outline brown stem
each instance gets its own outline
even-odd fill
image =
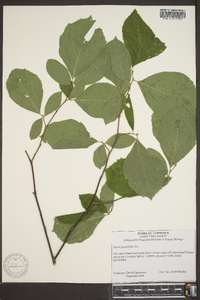
[[[39,203],[37,193],[36,186],[35,175],[34,171],[33,162],[30,157],[27,151],[25,151],[26,154],[29,160],[31,167],[33,182],[33,187],[34,189],[33,194],[35,198],[36,202],[39,212],[43,227],[46,238],[50,252],[52,260],[54,265],[56,264],[56,259],[54,257],[51,246],[48,235],[44,220],[43,216]]]
[[[170,169],[168,174],[165,179],[163,184],[166,183],[169,178],[170,175],[172,171],[173,171],[176,166],[176,165],[177,164],[173,165],[174,166]]]
[[[113,200],[102,202],[93,202],[93,204],[98,205],[110,204],[114,204],[113,203],[120,200],[124,198],[125,197],[120,197],[118,198]]]

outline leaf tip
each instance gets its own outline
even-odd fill
[[[91,14],[88,19],[92,22],[95,23],[97,21],[93,19]]]

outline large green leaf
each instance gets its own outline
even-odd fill
[[[108,168],[107,168],[105,174],[106,172],[107,183],[108,187],[114,192],[121,196],[126,197],[132,197],[137,196],[137,193],[133,190],[132,190],[128,184],[127,180],[124,177],[123,173],[123,169],[124,159],[122,159],[122,158],[118,160]]]
[[[42,118],[41,118],[37,120],[32,124],[32,126],[30,132],[30,138],[31,140],[35,139],[40,135],[42,128],[42,123],[43,125]]]
[[[72,76],[73,77],[75,76],[74,71],[75,73],[76,64],[79,58],[81,49],[82,48],[85,41],[85,36],[89,30],[90,30],[93,25],[95,21],[93,20],[91,16],[90,17],[85,19],[81,19],[73,23],[67,25],[63,33],[60,37],[60,42],[59,53],[64,62]]]
[[[190,150],[194,147],[196,138],[196,119],[184,106],[180,106],[180,107],[170,110],[160,119],[156,117],[156,113],[152,120],[153,126],[155,129],[155,134],[165,155],[167,158],[170,166],[172,166],[181,160],[185,156],[189,153]]]
[[[132,67],[139,63],[145,61],[158,55],[163,52],[166,48],[165,44],[158,39],[155,35],[151,29],[143,20],[137,12],[135,9],[131,14],[125,21],[122,28],[123,35],[123,39],[126,46],[130,53],[132,61]]]
[[[123,82],[127,80],[128,81],[130,81],[131,77],[131,58],[129,53],[125,45],[121,42],[115,38],[115,48],[111,53],[111,65],[113,72],[117,78],[121,79]]]
[[[57,82],[60,84],[65,85],[71,85],[71,79],[68,71],[66,67],[64,66],[58,61],[54,59],[49,59],[46,65],[47,71],[52,78]]]
[[[196,133],[196,89],[192,81],[184,74],[176,72],[163,72],[151,76],[138,83],[144,96],[146,101],[153,111],[152,119],[153,133],[154,135],[160,143],[161,147],[171,166],[181,160],[195,145]]]
[[[113,40],[106,44],[106,47],[104,51],[101,56],[102,57],[107,59],[107,69],[106,67],[105,77],[114,83],[118,88],[120,90],[122,94],[125,94],[128,89],[130,85],[131,68],[131,60],[130,55],[125,45],[120,41],[116,38],[113,39]]]
[[[50,97],[47,102],[45,106],[45,116],[51,113],[57,109],[60,106],[61,102],[62,97],[61,99],[62,94],[61,92],[57,92],[50,96]]]
[[[107,213],[107,210],[104,204],[102,202],[104,201],[100,201],[98,197],[96,195],[94,201],[94,202],[100,204],[93,204],[90,210],[90,214],[92,212],[98,211],[97,210],[101,212],[102,213]],[[83,194],[78,196],[80,197],[79,198],[84,209],[87,210],[93,199],[94,195],[92,194]]]
[[[15,103],[24,108],[30,111],[40,114],[41,102],[42,102],[43,94],[42,84],[38,76],[25,69],[14,69],[10,74],[6,84],[8,92],[10,97]]]
[[[91,145],[97,142],[96,140],[92,138],[88,132],[83,124],[76,121],[77,120],[70,119],[62,121],[58,122],[54,122],[48,126],[43,138],[43,141],[48,143],[53,149],[70,149],[83,148],[87,148]]]
[[[174,105],[174,99],[170,97],[176,97],[177,105],[179,105],[185,102],[189,102],[195,109],[196,107],[196,90],[194,85],[192,81],[185,75],[181,73],[177,72],[161,72],[148,77],[138,83],[142,92],[147,103],[154,112],[159,104],[164,105],[164,102],[168,101],[168,105]]]
[[[99,84],[94,84],[90,86],[79,95],[76,99],[76,103],[88,114],[93,117],[98,118],[102,118],[103,116],[103,109],[106,102],[108,101],[108,97],[111,98],[113,94],[113,90],[115,90],[115,87],[107,83],[97,83]]]
[[[97,210],[98,211],[93,212],[89,212],[85,215],[81,221],[73,231],[69,237],[67,241],[67,243],[71,244],[76,243],[81,243],[92,235],[95,229],[104,217],[104,214]],[[53,230],[61,241],[65,242],[64,241],[70,229],[80,218],[83,214],[85,212],[80,212],[82,213],[78,213],[60,216],[55,217],[54,222],[54,226]]]
[[[166,163],[164,159],[159,152],[153,149],[147,149],[137,140],[134,145],[131,151],[125,160],[123,167],[123,172],[124,176],[128,181],[129,186],[137,193],[143,196],[149,197],[151,200],[155,194],[161,189],[165,180],[165,176],[166,176],[168,172]]]
[[[68,69],[71,74],[72,78],[74,78],[79,75],[91,66],[97,59],[103,51],[105,47],[106,43],[103,33],[101,29],[96,29],[91,39],[87,42],[84,38],[86,34],[90,29],[94,23],[91,16],[86,19],[81,19],[72,24],[68,24],[63,33],[60,37],[60,43],[59,52],[61,57],[68,68]]]
[[[114,148],[116,148],[120,149],[125,148],[130,146],[134,143],[135,139],[133,136],[126,134],[120,134],[119,132],[119,136],[115,145]],[[116,134],[115,134],[106,141],[107,144],[112,147],[116,138]]]
[[[93,161],[96,167],[100,169],[105,165],[107,158],[107,154],[105,148],[105,146],[104,145],[100,145],[94,152],[93,159]]]
[[[110,122],[115,120],[118,116],[119,115],[122,103],[123,100],[121,95],[116,87],[108,83],[99,83],[89,86],[88,88],[78,95],[75,101],[86,113],[93,117],[98,118],[103,118],[106,124]]]
[[[124,107],[125,116],[129,125],[133,131],[134,127],[134,116],[132,104],[130,97],[130,95],[128,95],[128,97],[126,99]]]

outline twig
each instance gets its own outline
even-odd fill
[[[93,202],[93,204],[100,205],[109,204],[113,204],[115,202],[120,200],[124,198],[125,197],[120,197],[118,198],[113,200],[102,202]]]
[[[33,162],[30,157],[27,151],[25,151],[26,154],[29,160],[31,167],[33,182],[33,187],[34,189],[33,194],[35,198],[36,202],[39,212],[42,223],[46,238],[50,252],[53,263],[53,265],[56,265],[56,260],[53,254],[50,242],[47,231],[44,220],[42,212],[40,207],[38,198],[37,193],[36,186],[35,175],[34,171]]]
[[[169,178],[169,177],[171,173],[174,169],[176,166],[176,165],[175,163],[171,169],[170,169],[168,174],[165,179],[163,184],[165,184]]]

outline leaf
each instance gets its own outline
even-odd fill
[[[71,92],[73,89],[72,83],[71,85],[60,85],[62,84],[59,85],[61,90],[67,98],[68,97],[70,96]]]
[[[158,55],[162,53],[166,48],[165,44],[158,39],[155,35],[149,26],[145,23],[136,10],[134,10],[131,14],[125,21],[122,28],[123,38],[125,44],[130,53],[132,61],[132,66],[134,66],[141,62],[145,61]]]
[[[62,94],[61,92],[57,92],[50,96],[50,97],[47,102],[45,106],[45,116],[49,115],[50,114],[54,111],[60,106],[61,102],[61,98]]]
[[[73,231],[69,237],[67,241],[67,243],[71,244],[76,243],[81,243],[92,235],[94,231],[97,226],[102,220],[104,218],[104,214],[98,211],[94,211],[96,212],[86,214],[81,221]],[[60,216],[55,217],[54,222],[54,226],[53,230],[61,241],[64,242],[65,239],[70,229],[80,218],[83,214],[85,212],[80,212],[82,213],[78,213]]]
[[[108,83],[98,83],[90,86],[79,95],[77,97],[75,101],[84,111],[92,117],[97,118],[104,118],[104,120],[106,124],[110,122],[115,120],[118,116],[119,115],[122,103],[122,97],[117,88],[114,86]],[[112,110],[110,111],[108,106],[107,108],[106,104],[108,104],[108,102],[111,107],[112,105]],[[108,108],[107,115],[105,112]]]
[[[109,202],[114,200],[114,193],[108,186],[106,182],[102,187],[100,195],[100,201],[103,202]],[[106,208],[108,212],[109,210],[112,206],[113,205],[112,203],[109,203],[104,205]]]
[[[104,145],[100,145],[94,152],[93,159],[93,161],[96,167],[100,169],[105,165],[107,159],[107,155]]]
[[[107,43],[105,49],[101,55],[101,57],[105,58],[107,61],[107,67],[105,73],[105,77],[111,81],[120,89],[120,88],[122,84],[122,80],[118,78],[117,77],[113,71],[112,69],[111,60],[111,55],[116,47],[116,44],[118,40],[116,38],[111,41]]]
[[[14,69],[10,74],[6,84],[8,92],[10,97],[15,103],[24,108],[30,111],[40,114],[41,102],[42,102],[43,94],[42,84],[38,76],[25,69]]]
[[[81,200],[81,203],[84,209],[87,210],[93,199],[94,195],[92,194],[82,194],[84,195],[79,195],[79,199]],[[107,210],[104,204],[93,204],[93,205],[90,210],[90,214],[92,212],[98,211],[97,210],[101,212],[102,213],[107,213]],[[94,201],[94,202],[101,203],[102,203],[96,195]]]
[[[30,132],[30,138],[31,140],[35,139],[40,135],[42,128],[42,118],[41,118],[37,120],[32,124],[32,126]]]
[[[105,77],[114,83],[122,94],[125,94],[128,89],[130,85],[130,74],[131,76],[130,70],[131,64],[130,55],[127,50],[127,49],[124,44],[115,37],[113,40],[106,44],[106,47],[104,51],[100,56],[107,59],[107,67],[105,73]],[[123,69],[122,62],[126,59],[127,59],[125,64]],[[118,57],[120,53],[122,53],[122,57]],[[122,71],[124,75],[121,74],[121,70]],[[117,64],[119,61],[119,67]]]
[[[71,78],[68,71],[66,67],[64,66],[58,61],[54,59],[50,59],[47,61],[46,68],[48,73],[54,80],[60,84],[65,85],[71,85]]]
[[[149,77],[138,83],[141,89],[146,101],[153,111],[152,119],[153,133],[159,142],[162,149],[169,162],[170,167],[179,161],[194,147],[196,138],[196,90],[193,83],[186,75],[176,72],[162,72]]]
[[[196,90],[194,85],[192,81],[185,75],[181,73],[177,72],[161,72],[148,77],[138,83],[142,92],[147,103],[154,112],[157,109],[158,105],[164,105],[165,100],[170,103],[167,105],[174,105],[174,100],[170,97],[176,97],[177,105],[179,105],[188,102],[196,109]]]
[[[134,143],[135,139],[135,138],[130,135],[126,134],[120,134],[119,132],[119,136],[117,141],[114,147],[115,148],[122,149],[120,148],[125,148],[130,146]],[[116,138],[116,134],[115,134],[106,141],[107,144],[112,147]]]
[[[63,33],[60,37],[60,42],[59,53],[64,62],[68,69],[71,74],[72,78],[74,78],[79,75],[91,66],[97,59],[103,51],[105,47],[106,43],[104,36],[101,29],[96,29],[91,39],[87,42],[84,38],[86,34],[90,29],[94,23],[91,16],[86,19],[81,19],[71,24],[68,24]]]
[[[124,107],[125,116],[129,125],[133,131],[134,127],[134,117],[132,103],[130,97],[130,95],[128,95],[128,97],[126,99]]]
[[[123,82],[127,80],[128,81],[130,81],[131,77],[131,58],[129,52],[126,47],[123,43],[117,40],[117,38],[115,38],[116,42],[116,46],[114,50],[111,53],[111,63],[112,69],[116,77],[122,80]]]
[[[77,104],[88,114],[93,117],[98,118],[102,118],[103,116],[103,108],[105,104],[108,100],[107,98],[112,96],[113,90],[115,90],[115,87],[107,83],[97,83],[99,84],[94,84],[90,86],[79,95],[81,96],[77,96],[76,101]]]
[[[58,122],[51,123],[47,128],[47,129],[44,135],[43,141],[48,143],[53,149],[66,149],[87,148],[98,141],[90,137],[90,135],[83,124],[76,121],[77,120],[70,119]]]
[[[126,197],[132,197],[137,196],[136,192],[130,188],[127,181],[124,177],[123,173],[123,169],[124,159],[122,159],[122,158],[118,160],[108,168],[106,169],[105,174],[106,172],[107,183],[108,187],[114,192],[121,196]]]
[[[64,62],[72,76],[72,77],[76,76],[73,74],[80,54],[80,49],[82,48],[85,41],[84,37],[91,28],[93,25],[95,21],[94,20],[93,21],[91,15],[89,18],[85,19],[81,19],[71,24],[68,24],[65,29],[63,33],[60,37],[60,42],[59,53]]]
[[[169,111],[163,116],[161,120],[153,118],[153,125],[156,129],[156,136],[165,155],[169,163],[170,167],[179,162],[182,158],[188,154],[195,144],[196,138],[196,120],[192,114],[183,106],[182,106]]]
[[[131,151],[126,158],[124,164],[123,168],[123,172],[124,176],[128,181],[129,186],[137,193],[143,196],[149,197],[151,200],[155,194],[162,188],[165,178],[165,177],[168,172],[165,160],[160,153],[153,149],[147,149],[137,140],[133,147]]]

